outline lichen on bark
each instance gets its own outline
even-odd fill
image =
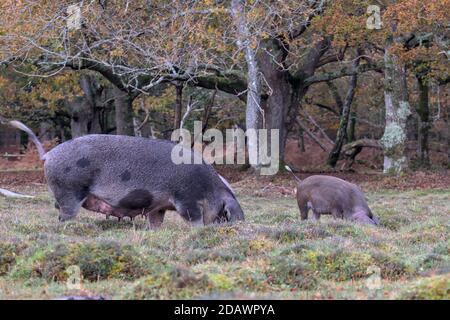
[[[385,131],[380,141],[385,151],[385,155],[389,155],[390,151],[400,144],[404,143],[406,139],[406,135],[403,128],[398,123],[394,122],[393,122],[386,125]]]

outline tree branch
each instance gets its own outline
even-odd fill
[[[334,62],[342,61],[344,58],[345,53],[347,48],[348,48],[348,44],[346,44],[343,49],[336,53],[323,57],[319,61],[316,66],[318,68],[327,64]]]
[[[310,76],[304,80],[304,85],[309,86],[316,83],[329,81],[332,80],[347,76],[351,76],[357,74],[359,74],[370,71],[377,71],[383,69],[384,65],[382,61],[372,64],[368,63],[360,65],[356,67],[345,67],[339,70],[332,72],[328,72],[316,75]]]
[[[329,149],[321,143],[319,139],[311,132],[301,120],[298,116],[296,120],[299,126],[307,135],[311,137],[312,140],[324,151],[328,152]]]
[[[245,101],[246,97],[247,79],[237,72],[225,72],[213,74],[207,74],[195,76],[180,72],[178,74],[158,75],[159,80],[155,82],[156,76],[149,74],[139,76],[133,81],[137,85],[133,87],[126,86],[130,80],[114,72],[114,68],[100,63],[94,62],[84,59],[78,64],[73,61],[66,62],[66,66],[74,70],[86,69],[93,70],[101,74],[113,84],[121,90],[132,93],[134,98],[153,82],[162,83],[168,83],[178,81],[191,83],[198,87],[214,90],[218,89],[221,91],[235,95],[240,99]]]
[[[319,103],[316,103],[312,104],[320,108],[327,110],[331,112],[337,116],[340,116],[339,112],[336,111],[336,110],[329,106]]]

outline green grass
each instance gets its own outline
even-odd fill
[[[19,191],[38,195],[34,200],[0,198],[0,299],[49,299],[69,295],[101,295],[114,299],[242,298],[337,299],[450,299],[450,293],[450,190],[427,190],[400,192],[389,190],[368,194],[369,204],[375,214],[380,217],[382,227],[365,226],[323,216],[320,222],[308,221],[301,223],[295,199],[287,197],[255,197],[238,195],[247,217],[246,223],[198,228],[191,228],[174,213],[169,213],[161,229],[157,231],[146,231],[146,221],[139,219],[133,223],[128,221],[106,220],[103,215],[82,211],[76,220],[63,224],[58,222],[51,195],[42,187],[33,186]],[[79,289],[69,285],[76,268],[80,270],[83,278]]]

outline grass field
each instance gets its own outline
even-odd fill
[[[300,222],[295,198],[279,196],[262,197],[250,196],[237,189],[238,197],[246,214],[247,222],[239,224],[192,229],[175,214],[168,214],[162,229],[155,231],[145,231],[146,222],[139,217],[134,223],[128,221],[106,220],[104,216],[83,210],[75,221],[63,224],[57,222],[57,211],[53,206],[53,199],[44,186],[30,186],[15,190],[36,195],[36,199],[26,200],[0,198],[0,299],[50,299],[70,295],[99,295],[112,299],[244,298],[307,299],[364,299],[450,299],[450,190],[378,191],[367,195],[373,212],[380,217],[382,227],[376,228],[323,217],[320,222]],[[77,266],[79,267],[83,278],[79,287],[67,285],[67,281],[76,277]]]

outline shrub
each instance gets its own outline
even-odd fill
[[[74,265],[79,266],[83,278],[92,281],[113,278],[126,279],[124,280],[139,278],[145,271],[149,262],[141,259],[141,255],[131,246],[127,245],[122,246],[117,243],[111,242],[106,242],[102,243],[79,243],[59,244],[35,251],[30,257],[21,260],[13,271],[12,276],[20,278],[37,277],[41,277],[48,280],[65,281],[68,277],[67,268]]]

